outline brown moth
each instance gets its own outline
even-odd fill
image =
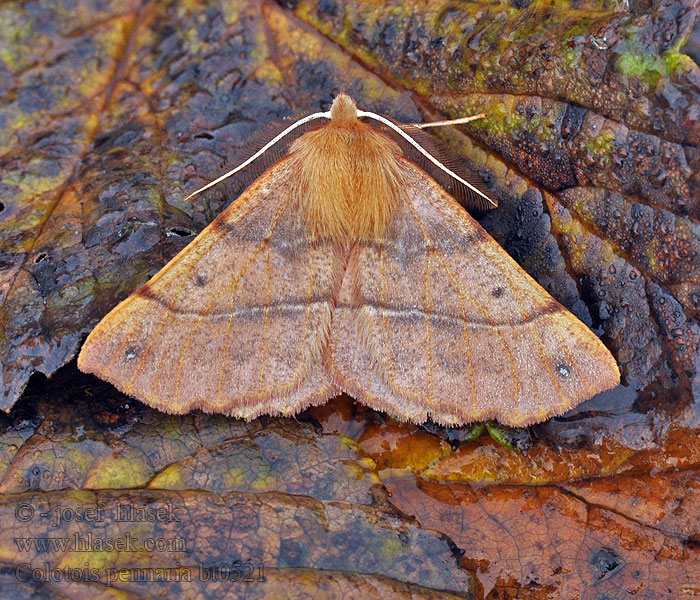
[[[329,121],[294,140],[287,155],[275,163],[155,276],[105,316],[83,344],[78,367],[112,383],[122,391],[168,413],[183,413],[196,409],[250,419],[264,413],[290,415],[344,392],[373,408],[417,424],[428,418],[448,426],[494,418],[507,425],[524,426],[558,415],[619,382],[617,363],[598,337],[535,282],[436,181],[407,158],[388,131],[417,147],[405,130],[377,114],[357,110],[350,96],[339,94],[328,113],[316,113],[292,125],[275,139],[316,118]],[[482,192],[445,167],[444,171],[490,202]],[[383,130],[373,127],[357,117],[381,123]]]

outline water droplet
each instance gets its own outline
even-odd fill
[[[591,44],[596,48],[600,50],[604,50],[608,49],[608,44],[604,37],[595,36],[591,34],[589,37]]]
[[[660,232],[664,235],[668,235],[670,231],[670,225],[668,222],[662,221],[659,226],[659,228]]]
[[[664,171],[660,171],[654,175],[650,177],[650,180],[653,185],[658,188],[662,187],[667,177],[667,173]]]
[[[34,459],[38,459],[41,458],[42,454],[42,451],[38,449],[37,449],[33,451],[32,455]]]

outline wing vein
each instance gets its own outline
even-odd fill
[[[472,394],[472,398],[474,405],[476,402],[475,378],[472,357],[471,342],[468,331],[468,320],[466,314],[466,308],[465,293],[458,280],[447,266],[444,257],[440,253],[436,253],[449,279],[455,287],[460,299],[460,303],[464,323],[463,327],[465,339],[467,346],[467,356],[470,387]],[[429,237],[422,222],[413,205],[408,201],[409,209],[423,236],[424,240],[428,240]]]
[[[516,376],[516,390],[515,397],[519,399],[521,390],[521,381],[518,375],[519,372],[515,363],[514,358],[509,346],[506,344],[499,330],[499,335],[503,343],[504,348],[506,348],[512,367],[512,371]],[[546,353],[544,349],[544,345],[539,335],[530,335],[534,338],[536,343],[541,364],[547,365]],[[557,390],[559,397],[562,397],[562,391],[559,382],[556,378],[551,369],[547,368],[547,371]],[[534,319],[524,322],[526,328],[531,329],[534,321],[548,313],[541,313],[535,313]],[[520,310],[521,315],[524,313],[523,304],[518,297],[514,293],[513,300]],[[543,396],[538,386],[534,386],[534,391],[537,396],[539,405],[542,406]],[[479,307],[483,314],[487,314],[483,309],[483,304],[479,303],[474,295],[473,300]],[[440,207],[431,202],[436,209],[440,211]]]
[[[435,409],[435,399],[433,365],[434,358],[433,353],[433,348],[431,330],[431,317],[429,303],[429,293],[431,277],[431,260],[433,249],[429,241],[425,236],[424,232],[422,232],[427,246],[426,265],[426,271],[424,275],[424,303],[426,310],[425,327],[426,333],[428,369],[429,405]]]
[[[451,270],[447,268],[444,258],[439,252],[437,254],[445,273],[457,292],[459,297],[462,316],[464,336],[467,352],[467,362],[469,377],[469,386],[471,393],[472,404],[476,407],[476,392],[475,377],[472,352],[472,343],[468,325],[472,322],[467,318],[466,299],[466,294],[461,283]],[[412,213],[414,218],[423,232],[420,222],[420,219],[416,212],[414,207],[409,204]]]
[[[149,342],[141,356],[139,362],[136,366],[133,374],[128,383],[128,388],[131,388],[146,362],[147,357],[149,356],[156,339],[160,339],[160,334],[166,324],[167,319],[161,319],[155,332],[151,334]],[[204,253],[196,259],[187,271],[187,275],[191,275],[204,257]],[[136,320],[133,328],[129,331],[129,336],[125,336],[123,345],[127,344],[133,332],[139,324]],[[156,371],[154,377],[154,386],[159,381],[160,371]],[[184,292],[184,286],[180,293],[176,294],[176,301],[179,300]],[[121,355],[121,350],[115,354],[115,361]],[[224,238],[222,237],[215,242],[218,244],[222,242]],[[179,381],[176,385],[175,395],[177,396],[177,387]]]
[[[499,328],[495,327],[497,333],[510,363],[515,389],[515,396],[519,398],[521,387],[521,383],[519,374],[514,357]],[[487,321],[494,325],[492,321],[489,317],[483,303],[479,301],[476,295],[470,294],[472,302],[483,315]],[[450,279],[456,278],[444,256],[440,255],[441,261]],[[433,202],[429,196],[426,196],[431,205],[435,209],[446,217],[440,206]],[[421,221],[416,212],[414,207],[410,205],[413,214],[417,221]]]
[[[236,301],[236,296],[238,292],[238,286],[241,280],[266,246],[266,243],[273,234],[284,212],[292,198],[288,198],[287,202],[282,202],[268,231],[262,243],[256,249],[252,256],[243,267],[240,273],[232,280],[231,293],[232,311],[227,324],[225,339],[230,341],[234,320]],[[221,397],[224,381],[224,368],[221,368],[219,375],[215,395],[217,398]],[[228,358],[228,351],[230,344],[225,344],[222,349],[221,365],[226,365]]]
[[[384,253],[380,253],[381,261],[380,260],[382,277],[382,305],[387,305],[388,291],[387,273],[386,266],[386,261]],[[390,338],[388,318],[384,310],[382,313],[382,321],[384,337],[384,345],[386,348],[387,353],[391,352],[388,342]],[[387,378],[391,381],[391,385],[398,387],[396,381],[395,371],[393,367],[394,361],[390,359],[387,366]]]
[[[311,310],[313,295],[313,265],[312,261],[307,261],[307,302],[304,309],[305,315],[303,342],[299,347],[296,359],[296,367],[294,373],[293,381],[296,385],[300,377],[300,372],[303,367],[302,360],[301,348],[306,346],[309,335],[311,320]],[[321,348],[318,356],[322,356],[323,351]],[[327,343],[327,336],[323,343]]]
[[[157,339],[165,324],[164,319],[160,321],[155,333],[151,334],[149,342],[141,356],[139,362],[136,366],[133,374],[125,387],[130,389],[146,363],[146,359],[149,355],[152,349],[153,343]],[[237,205],[235,201],[232,207],[232,217],[236,223],[243,219],[252,209],[254,205],[247,203],[240,204],[240,197]],[[107,370],[111,370],[118,359],[122,352],[129,342],[133,333],[139,325],[138,321],[134,319],[134,324],[129,330],[113,359],[107,366]],[[188,276],[192,274],[201,261],[208,253],[202,253],[191,265],[187,272]],[[156,283],[165,272],[167,265],[147,285],[152,286]],[[203,238],[199,237],[192,242],[191,246],[197,247]],[[176,300],[179,300],[184,291],[184,287],[176,296]],[[156,372],[154,379],[154,385],[158,380],[159,372]],[[218,245],[226,236],[222,236],[216,240]],[[244,210],[247,206],[248,210]]]
[[[434,251],[433,245],[431,240],[417,216],[412,206],[408,203],[412,215],[422,235],[426,251],[426,263],[425,270],[423,274],[423,297],[424,305],[427,354],[428,370],[428,380],[429,396],[428,403],[431,408],[435,409],[435,400],[433,376],[433,358],[432,337],[430,332],[431,318],[431,313],[429,305],[429,284],[431,276],[431,257]]]
[[[266,274],[265,297],[266,306],[263,310],[263,325],[261,335],[261,346],[259,368],[258,395],[261,398],[265,392],[264,385],[264,375],[266,371],[265,367],[268,359],[267,353],[268,349],[268,339],[270,320],[270,310],[269,306],[271,302],[272,279],[271,270],[271,249],[269,244],[265,244],[266,252],[266,261],[265,270]]]

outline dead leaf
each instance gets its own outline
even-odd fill
[[[555,486],[485,486],[476,488],[462,484],[450,484],[402,479],[385,482],[392,495],[392,502],[404,512],[417,515],[422,526],[444,532],[460,547],[473,549],[465,557],[463,565],[472,572],[482,588],[477,590],[477,597],[513,597],[546,598],[554,596],[568,598],[633,597],[637,596],[664,599],[691,597],[700,590],[700,580],[696,566],[700,560],[700,552],[696,544],[685,543],[676,534],[636,520],[616,511],[614,505],[589,503],[587,499]],[[693,489],[682,500],[685,507],[690,508],[697,494]],[[696,506],[691,517],[697,520]],[[576,486],[585,490],[590,484]]]
[[[319,435],[312,424],[286,419],[266,419],[248,422],[208,415],[170,416],[143,406],[128,406],[107,384],[85,385],[94,378],[79,376],[72,367],[61,371],[46,389],[30,389],[23,415],[15,410],[15,420],[5,417],[0,431],[4,460],[0,499],[0,562],[4,563],[7,582],[28,584],[26,589],[41,590],[45,584],[73,599],[111,591],[163,597],[181,588],[187,596],[201,593],[203,597],[266,597],[283,588],[323,598],[324,589],[358,598],[393,595],[421,598],[472,597],[472,577],[459,566],[459,554],[444,536],[421,528],[392,507],[377,475],[376,464],[351,439],[335,434]],[[71,576],[71,569],[88,572]]]
[[[493,4],[268,1],[222,3],[5,3],[0,10],[0,339],[3,409],[10,410],[34,372],[57,375],[49,383],[37,377],[0,426],[2,588],[15,597],[164,596],[175,589],[173,581],[104,583],[106,568],[183,568],[234,560],[231,548],[266,558],[263,586],[177,582],[184,595],[260,597],[297,590],[300,595],[444,597],[447,592],[475,598],[637,596],[678,599],[700,593],[696,572],[700,407],[699,140],[700,70],[684,46],[697,24],[699,9],[690,0],[619,3]],[[399,425],[344,398],[308,412],[301,422],[264,419],[248,424],[197,413],[180,417],[163,416],[68,367],[84,336],[106,312],[159,269],[233,198],[222,192],[185,204],[181,198],[217,174],[261,126],[302,111],[325,109],[338,90],[349,92],[364,108],[410,121],[488,111],[489,119],[439,134],[490,182],[501,204],[480,219],[485,228],[551,293],[602,336],[621,365],[626,385],[588,401],[562,417],[513,434],[516,452],[461,429]],[[49,559],[100,570],[101,581],[22,581],[15,570],[23,561],[40,569],[48,557],[18,551],[14,537],[70,537],[76,523],[63,523],[57,532],[16,520],[14,511],[26,498],[36,507],[129,503],[140,508],[168,501],[188,508],[188,528],[140,529],[140,536],[184,537],[194,561],[177,565],[175,555],[94,553],[80,561],[73,553]],[[102,540],[139,529],[112,520],[91,533]]]

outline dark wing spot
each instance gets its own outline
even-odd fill
[[[207,279],[204,275],[198,274],[197,274],[194,279],[195,286],[202,287],[207,283]]]
[[[134,346],[130,346],[125,349],[124,357],[126,361],[131,361],[138,357],[140,352],[138,348]]]
[[[566,379],[570,377],[572,372],[571,366],[563,362],[559,362],[556,366],[556,370],[559,377]]]
[[[494,288],[491,293],[494,297],[499,298],[503,295],[504,291],[504,288],[499,286],[499,287]]]

